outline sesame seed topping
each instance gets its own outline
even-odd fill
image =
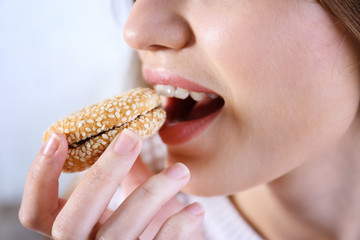
[[[108,136],[106,134],[102,134],[102,138],[104,139],[108,139]]]

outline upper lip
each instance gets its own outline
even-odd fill
[[[170,85],[186,89],[190,91],[208,93],[215,93],[215,92],[209,89],[183,77],[175,73],[165,69],[151,69],[145,66],[142,70],[143,76],[145,81],[150,84],[152,85],[156,85],[160,84],[165,85]]]

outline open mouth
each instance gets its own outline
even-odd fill
[[[159,95],[167,97],[164,108],[167,114],[166,122],[160,131],[160,135],[166,144],[171,144],[182,143],[189,140],[198,135],[213,121],[216,115],[220,112],[219,110],[224,106],[225,102],[222,97],[214,93],[194,92],[179,87],[168,85],[161,85],[159,84],[154,87],[156,91]]]
[[[215,112],[224,106],[224,99],[220,96],[214,93],[208,93],[194,92],[181,88],[168,85],[156,85],[155,89],[159,95],[168,97],[166,104],[164,107],[167,114],[167,120],[173,123],[186,121],[190,121],[202,118],[207,116]]]

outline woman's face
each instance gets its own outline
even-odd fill
[[[321,6],[314,1],[306,0],[220,0],[137,0],[134,4],[124,31],[125,38],[129,45],[137,50],[143,65],[145,79],[154,84],[172,85],[195,91],[216,93],[221,96],[225,103],[205,97],[203,111],[201,106],[193,109],[192,117],[178,116],[180,122],[171,124],[160,133],[168,144],[168,163],[183,162],[190,168],[192,178],[185,190],[190,193],[203,195],[230,194],[277,178],[316,156],[333,144],[349,129],[357,114],[359,99],[359,80],[358,53],[354,43],[341,27],[337,26]],[[174,103],[171,111],[180,111]],[[209,106],[218,104],[215,110]]]

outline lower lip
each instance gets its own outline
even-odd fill
[[[172,145],[182,144],[187,142],[193,139],[205,131],[221,112],[222,108],[209,115],[202,118],[189,121],[180,122],[172,123],[167,120],[161,129],[160,128],[159,134],[165,144]]]

